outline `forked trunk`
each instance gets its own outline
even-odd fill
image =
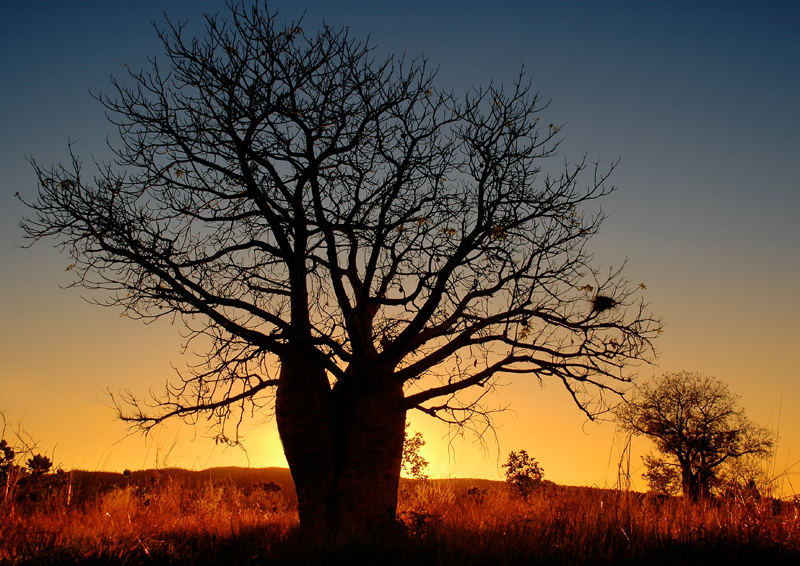
[[[307,360],[283,361],[276,401],[276,412],[278,428],[297,491],[301,528],[305,534],[321,542],[347,543],[367,540],[371,535],[394,526],[405,423],[402,387],[386,375],[353,376],[330,389],[323,370]]]

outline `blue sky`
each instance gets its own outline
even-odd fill
[[[439,86],[458,89],[512,81],[523,65],[543,97],[552,101],[545,115],[566,127],[558,159],[589,158],[607,164],[622,159],[612,179],[620,189],[602,204],[608,218],[593,246],[599,263],[616,265],[628,258],[628,277],[647,284],[650,303],[666,324],[657,367],[641,369],[643,375],[682,369],[701,371],[727,380],[753,418],[782,432],[778,469],[800,458],[800,377],[793,357],[799,340],[800,198],[796,169],[800,146],[800,4],[716,2],[307,2],[304,28],[349,26],[356,37],[370,33],[380,53],[424,54],[439,70]],[[136,70],[160,50],[150,21],[162,19],[162,11],[199,23],[202,11],[226,11],[222,2],[1,2],[0,17],[6,24],[0,40],[0,176],[1,354],[7,362],[0,370],[0,409],[25,423],[48,447],[60,442],[58,456],[69,467],[134,467],[146,461],[136,438],[114,445],[123,434],[107,406],[104,388],[144,390],[171,375],[170,363],[179,359],[177,329],[162,324],[150,328],[119,320],[116,313],[86,305],[79,290],[63,290],[67,260],[45,244],[24,251],[18,223],[24,211],[13,194],[33,195],[36,183],[26,156],[48,164],[66,159],[69,140],[86,163],[106,157],[105,140],[115,134],[89,93],[108,89],[110,75],[123,76],[126,63]],[[515,383],[501,393],[500,404],[512,400],[512,410],[498,421],[499,451],[528,448],[560,482],[603,483],[614,427],[586,424],[558,386]],[[498,476],[497,449],[492,441],[483,453],[468,440],[447,456],[446,430],[414,419],[429,439],[429,460],[444,461],[439,474]],[[173,455],[181,466],[219,462],[212,446],[187,443]],[[287,20],[302,14],[298,2],[270,3]],[[94,452],[81,441],[89,427],[103,427]],[[270,457],[250,448],[251,462],[267,465],[277,457],[272,435]],[[540,437],[555,435],[559,444],[575,447],[566,455]],[[64,425],[66,419],[81,420],[91,424]]]

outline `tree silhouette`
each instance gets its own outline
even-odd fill
[[[16,452],[13,447],[8,444],[6,440],[3,437],[0,441],[0,489],[3,493],[2,501],[6,501],[9,489],[9,481],[15,467],[15,463]]]
[[[645,472],[641,475],[647,482],[651,492],[661,496],[676,496],[680,494],[682,489],[681,473],[680,466],[676,466],[673,460],[662,458],[649,454],[642,457],[642,462],[645,468]]]
[[[26,468],[35,476],[41,476],[48,473],[51,469],[53,464],[50,458],[44,455],[36,453],[26,461]]]
[[[549,165],[558,145],[557,126],[540,127],[538,115],[545,105],[522,75],[509,89],[490,85],[458,95],[438,87],[426,60],[378,56],[368,42],[352,38],[348,30],[307,32],[298,21],[283,25],[263,6],[233,5],[228,20],[206,15],[203,36],[188,38],[183,25],[168,21],[159,32],[166,57],[114,84],[111,94],[97,96],[121,135],[114,160],[87,177],[73,152],[69,163],[47,168],[32,160],[40,189],[22,226],[30,239],[53,238],[70,253],[76,285],[100,291],[98,302],[123,309],[121,315],[147,320],[163,317],[182,319],[191,338],[208,350],[204,362],[147,404],[129,396],[119,400],[122,417],[147,429],[169,417],[208,418],[223,441],[237,442],[237,426],[245,414],[274,406],[278,429],[297,488],[302,526],[334,535],[393,521],[407,410],[414,409],[461,426],[489,413],[483,399],[499,375],[560,380],[582,410],[591,416],[604,392],[627,380],[629,362],[650,356],[660,323],[647,313],[638,288],[624,280],[619,269],[602,273],[593,267],[586,245],[603,220],[596,202],[609,194],[608,171],[584,161]]]
[[[746,418],[743,410],[737,406],[737,397],[730,392],[724,383],[714,378],[683,371],[676,373],[665,373],[651,383],[645,383],[626,404],[618,407],[617,416],[622,427],[633,433],[649,437],[667,458],[646,457],[647,476],[658,490],[670,491],[670,468],[678,470],[683,495],[693,500],[708,496],[722,464],[750,455],[766,456],[770,454],[773,446],[773,435],[766,429],[757,426]]]
[[[506,482],[510,486],[520,495],[526,500],[534,489],[542,484],[544,472],[539,463],[533,458],[529,456],[526,450],[522,450],[518,452],[511,451],[506,462],[502,467],[506,468]]]
[[[429,463],[420,453],[421,449],[426,443],[421,432],[417,431],[413,435],[409,436],[408,431],[409,424],[407,422],[402,455],[402,471],[406,472],[411,478],[422,480],[428,480],[427,470]]]

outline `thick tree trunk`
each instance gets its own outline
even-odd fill
[[[285,356],[282,360],[280,378],[276,393],[276,422],[283,447],[296,488],[301,525],[307,532],[325,532],[332,518],[328,516],[329,499],[334,479],[333,441],[331,426],[333,410],[330,395],[330,388],[324,370],[301,355]]]
[[[335,430],[336,483],[334,504],[338,520],[337,529],[346,538],[358,538],[370,532],[385,530],[394,525],[405,428],[405,411],[402,405],[403,396],[402,387],[387,376],[375,375],[338,383],[334,390]]]
[[[691,501],[696,501],[702,498],[708,497],[709,493],[708,486],[701,481],[700,473],[684,467],[682,470],[682,490],[684,497],[687,497]]]
[[[296,358],[283,360],[276,400],[276,415],[279,432],[297,490],[301,529],[310,537],[322,542],[349,543],[368,539],[372,534],[393,527],[395,517],[405,424],[402,387],[387,375],[351,376],[330,389],[324,372],[307,359]]]

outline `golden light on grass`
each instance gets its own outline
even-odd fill
[[[401,526],[396,539],[376,541],[368,550],[359,549],[392,564],[555,564],[665,563],[669,560],[694,563],[713,556],[721,560],[756,558],[790,562],[800,557],[800,502],[742,496],[690,504],[681,499],[663,499],[638,493],[551,485],[538,489],[525,502],[499,482],[463,480],[406,481],[401,484],[398,514]],[[290,487],[280,491],[267,481],[253,482],[252,476],[221,479],[177,470],[114,476],[93,492],[87,483],[69,506],[61,490],[53,491],[44,498],[5,505],[0,518],[0,562],[29,564],[89,561],[100,563],[246,563],[286,564],[330,558],[329,549],[316,548],[294,537],[298,521]]]

